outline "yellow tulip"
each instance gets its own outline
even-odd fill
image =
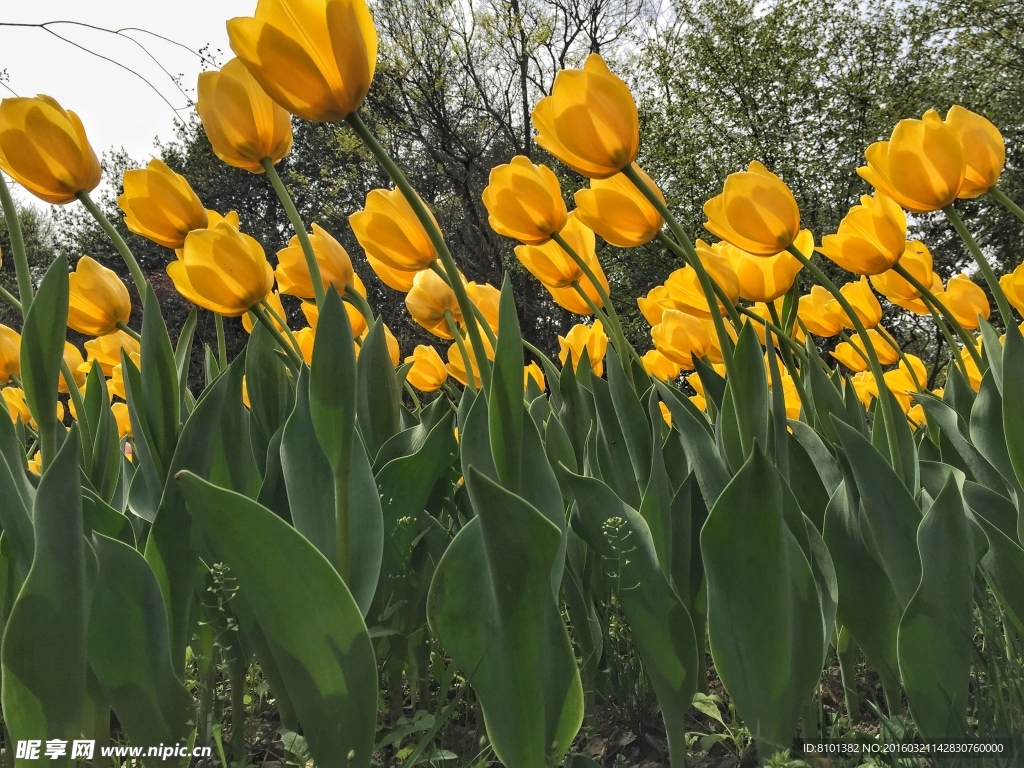
[[[689,400],[701,411],[706,411],[707,405],[706,396],[703,384],[698,374],[693,373],[687,376],[685,380],[694,390],[696,394],[689,396]]]
[[[907,413],[908,419],[914,427],[920,427],[926,425],[926,416],[922,405],[915,403]]]
[[[306,120],[326,122],[343,120],[361,106],[374,75],[378,46],[376,30],[365,0],[259,0],[254,16],[233,18],[226,23],[230,45],[263,89],[272,99],[292,113]]]
[[[774,322],[767,304],[762,302],[757,302],[748,309],[753,314],[769,322]],[[790,338],[801,344],[806,340],[806,334],[796,321],[787,331]],[[762,345],[766,345],[765,327],[763,323],[754,322],[753,327]],[[780,319],[783,315],[783,299],[779,298],[772,302]],[[773,346],[778,347],[780,342],[773,332]]]
[[[329,233],[314,222],[312,226],[313,231],[309,238],[320,273],[324,289],[333,284],[340,294],[344,295],[345,287],[354,283],[354,273],[350,257],[342,245]],[[297,236],[292,236],[287,247],[277,252],[278,264],[275,275],[281,293],[298,297],[302,299],[311,299],[316,295],[303,251]]]
[[[495,232],[525,244],[538,245],[545,242],[565,225],[567,212],[557,177],[547,166],[534,164],[526,156],[515,156],[508,164],[497,166],[491,170],[488,184],[483,193],[483,201],[489,215],[489,224]]]
[[[0,324],[0,385],[8,382],[12,376],[20,376],[20,344],[21,338],[19,333],[8,326]]]
[[[128,406],[126,403],[115,403],[111,405],[111,411],[115,421],[118,431],[119,439],[121,439],[132,436],[132,429]]]
[[[579,219],[611,245],[627,248],[642,245],[653,239],[661,229],[664,223],[662,217],[654,207],[624,174],[620,173],[604,179],[591,179],[590,188],[576,191],[574,198]],[[637,164],[633,163],[632,168],[658,196],[665,203],[665,199],[660,189]]]
[[[87,371],[83,371],[84,365],[84,359],[82,353],[77,346],[66,340],[63,355],[63,360],[67,365],[77,386],[80,388],[84,385],[87,377]],[[68,386],[63,374],[59,375],[58,384],[58,392],[66,395],[69,391]]]
[[[394,270],[413,272],[428,268],[438,258],[438,254],[408,201],[398,188],[390,191],[379,189],[372,190],[367,196],[364,209],[351,215],[349,220],[357,239],[369,258],[376,259]]]
[[[127,397],[124,380],[123,363],[119,362],[112,369],[111,376],[107,383],[108,395],[112,398],[116,396],[126,401]],[[136,368],[140,368],[141,364],[140,355],[137,353],[131,353],[127,355],[131,362]]]
[[[452,343],[449,347],[447,353],[448,362],[446,366],[447,372],[464,386],[468,386],[469,376],[466,363],[463,358],[462,353],[457,343]],[[468,343],[464,344],[470,359],[469,368],[472,374],[475,388],[480,389],[481,385],[480,370],[472,345]],[[485,352],[488,359],[493,359],[494,351],[488,337],[482,339]]]
[[[585,349],[595,376],[600,377],[603,373],[603,362],[607,349],[608,339],[603,330],[603,323],[599,320],[595,320],[591,326],[580,324],[574,325],[565,336],[558,336],[559,348],[559,360],[562,365],[571,364],[575,371],[577,367]]]
[[[29,424],[31,416],[23,390],[19,388],[11,386],[0,390],[5,402],[9,414],[12,421],[15,422],[20,418],[23,424]]]
[[[837,335],[844,326],[845,314],[832,309],[835,303],[831,294],[821,286],[814,285],[808,295],[800,297],[797,314],[798,318],[807,328],[810,333],[820,337],[827,338]]]
[[[889,140],[874,143],[865,151],[866,165],[857,169],[858,174],[878,190],[909,211],[920,213],[938,210],[952,203],[959,194],[965,180],[966,164],[964,150],[956,131],[945,123],[936,111],[928,110],[921,119],[904,119],[898,123]]]
[[[399,342],[387,324],[383,325],[387,349],[393,366],[396,367],[400,364],[401,356]]]
[[[853,206],[839,225],[837,234],[825,236],[818,251],[846,270],[863,275],[876,275],[889,269],[900,259],[906,248],[906,215],[897,203],[877,191],[874,197],[862,196],[860,205]]]
[[[1000,277],[999,284],[1008,300],[1020,313],[1024,314],[1024,263],[1016,268],[1013,272]]]
[[[300,354],[307,365],[312,365],[315,336],[315,332],[313,328],[307,327],[295,332],[293,335],[299,347]]]
[[[407,292],[412,287],[414,278],[418,270],[414,271],[410,271],[398,270],[373,257],[370,253],[366,253],[366,259],[371,268],[380,280],[389,287],[401,292]]]
[[[694,368],[693,357],[707,357],[712,345],[711,337],[705,324],[699,319],[675,310],[668,309],[663,314],[661,323],[651,329],[651,337],[656,349],[669,359],[679,365],[686,371]]]
[[[869,276],[872,286],[894,304],[917,314],[929,314],[929,311],[918,290],[907,280],[891,269],[880,274]],[[921,241],[909,241],[899,264],[933,293],[942,292],[942,280],[932,271],[933,262],[931,253]]]
[[[199,76],[196,108],[214,153],[226,164],[258,174],[265,172],[261,162],[265,158],[276,164],[290,152],[293,140],[289,111],[272,101],[239,58],[229,60],[219,71],[202,72]]]
[[[831,355],[848,368],[855,371],[865,371],[869,368],[861,337],[858,334],[851,336],[851,343],[843,342],[838,344]],[[882,366],[894,364],[899,358],[898,352],[884,336],[874,329],[869,329],[867,333],[871,344]]]
[[[639,122],[636,104],[628,87],[623,81],[611,72],[600,55],[593,53],[588,56],[582,70],[562,70],[556,76],[550,96],[541,99],[533,110],[532,121],[538,132],[536,143],[575,171],[588,178],[606,178],[619,172],[635,160],[639,145]]]
[[[88,362],[79,369],[87,374],[91,369],[94,361],[99,364],[102,374],[106,377],[112,376],[113,367],[120,363],[122,349],[127,354],[139,355],[141,351],[140,343],[130,335],[120,330],[113,332],[85,342],[84,345],[87,355]]]
[[[727,244],[722,242],[709,245],[699,238],[695,245],[695,250],[700,261],[711,278],[726,295],[733,304],[737,303],[740,297],[740,285],[738,276],[734,267],[727,255]]]
[[[877,397],[878,393],[878,387],[877,382],[873,375],[870,371],[858,372],[850,378],[852,384],[856,395],[865,408],[869,407],[873,398]]]
[[[32,457],[28,460],[27,464],[28,470],[36,475],[41,476],[43,471],[42,466],[42,457],[40,452],[36,451]]]
[[[253,238],[240,232],[226,222],[221,222],[213,229],[202,229],[191,232],[185,241],[183,258],[169,263],[167,271],[179,293],[197,305],[224,316],[240,316],[269,295],[273,286],[273,271],[265,256],[262,246]]]
[[[668,407],[663,401],[659,401],[659,408],[661,412],[663,420],[664,420],[667,426],[671,427],[672,423],[672,419],[671,412]]]
[[[966,166],[965,176],[958,197],[963,199],[976,197],[986,192],[997,183],[1005,163],[1005,146],[1003,138],[998,129],[987,119],[958,105],[953,105],[947,113],[945,123],[956,135],[962,144]]]
[[[121,279],[111,270],[101,265],[89,256],[83,256],[79,261],[75,271],[69,274],[69,296],[68,327],[85,335],[100,336],[113,332],[119,323],[126,323],[130,315],[131,305],[129,294]]]
[[[945,290],[935,294],[938,301],[949,310],[954,317],[964,328],[975,329],[980,326],[979,315],[986,320],[990,317],[991,309],[988,299],[982,288],[975,284],[965,272],[952,277],[947,281]]]
[[[207,229],[214,229],[219,222],[223,221],[231,225],[236,229],[240,229],[240,221],[237,211],[230,211],[223,215],[216,211],[211,209],[206,209],[207,217]],[[183,256],[183,248],[179,247],[174,250],[176,258],[180,260]]]
[[[681,366],[656,349],[653,349],[644,354],[641,358],[645,371],[654,378],[663,381],[673,381],[681,374]]]
[[[481,284],[471,282],[466,284],[467,293],[471,301],[480,311],[491,330],[496,334],[498,330],[499,309],[500,303],[500,290],[493,286],[485,283]]]
[[[979,392],[983,376],[972,356],[963,349],[959,349],[957,353],[961,358],[968,377],[968,384],[974,392]]]
[[[356,307],[346,300],[343,304],[347,313],[354,338],[360,338],[365,334],[368,328],[366,319]],[[311,328],[316,329],[319,313],[317,305],[313,302],[302,301],[300,307]],[[356,279],[358,283],[357,289],[361,294],[365,292],[356,274]],[[246,316],[243,316],[243,324],[246,320]]]
[[[575,281],[588,282],[582,269],[562,247],[559,243],[550,240],[541,245],[520,245],[515,248],[515,254],[528,271],[549,289],[569,287]],[[599,265],[595,249],[596,241],[594,232],[581,222],[576,212],[570,213],[561,232],[562,237],[567,244],[585,264],[596,272]]]
[[[703,210],[708,219],[705,226],[712,233],[736,247],[756,256],[772,256],[783,251],[796,240],[800,232],[800,212],[793,194],[783,181],[759,162],[753,160],[746,171],[730,174],[725,181],[723,192],[705,203]]]
[[[412,363],[412,367],[408,371],[406,379],[413,387],[422,392],[433,392],[439,389],[447,379],[448,373],[443,360],[433,346],[418,345],[414,350],[412,355],[405,358],[405,363]]]
[[[443,278],[430,270],[424,270],[416,274],[412,287],[406,296],[405,303],[411,317],[428,332],[443,339],[454,339],[445,313],[449,313],[456,324],[463,324],[463,318],[455,292]]]
[[[840,288],[840,293],[849,303],[863,324],[867,328],[873,328],[881,321],[883,312],[880,302],[874,294],[866,277],[862,276],[860,280],[848,282]],[[830,308],[841,318],[845,328],[855,328],[854,323],[840,304],[835,298],[830,301]]]
[[[123,176],[124,192],[117,198],[117,204],[125,214],[124,221],[129,230],[167,248],[175,249],[182,247],[186,237],[191,231],[206,228],[208,224],[207,212],[184,176],[174,172],[161,160],[153,158],[145,169],[135,169],[126,171]]]
[[[81,122],[74,112],[64,110],[52,97],[41,95],[33,98],[8,98],[0,101],[0,168],[35,196],[50,204],[65,204],[74,200],[79,191],[89,192],[98,185],[101,175],[100,164],[88,140]]]
[[[721,247],[721,252],[728,257],[738,277],[740,298],[755,302],[766,302],[773,301],[783,295],[792,287],[798,273],[803,267],[802,263],[787,251],[782,251],[773,256],[758,256],[745,251],[733,245],[727,244]],[[809,254],[813,248],[813,237],[808,229],[800,233],[795,244],[802,254]]]
[[[563,288],[549,288],[549,292],[556,304],[574,314],[587,316],[593,314],[592,309],[575,288],[570,286]],[[595,306],[603,307],[603,301],[596,286],[589,279],[580,282],[580,287]],[[609,293],[609,285],[606,277],[599,263],[595,262],[592,266],[593,271],[605,293]]]
[[[780,377],[782,386],[785,410],[787,419],[797,420],[800,416],[802,405],[796,383],[792,376],[785,370],[784,370],[780,361]],[[769,375],[767,382],[769,390],[772,390],[772,379]]]
[[[267,296],[266,301],[277,316],[268,312],[268,315],[273,325],[283,332],[287,323],[287,314],[284,309],[279,292],[275,291]],[[241,316],[244,330],[248,333],[252,333],[254,325],[254,320],[252,315],[248,312]],[[276,318],[280,317],[280,321]]]
[[[540,391],[543,392],[547,389],[545,376],[536,361],[532,361],[524,367],[524,392],[528,387],[529,381],[532,379],[536,384]]]
[[[647,296],[643,297],[638,297],[637,301],[640,311],[649,324],[653,326],[661,322],[662,315],[666,308],[671,308],[668,288],[664,285],[657,285],[648,292]]]

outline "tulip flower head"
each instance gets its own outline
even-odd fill
[[[673,381],[680,375],[682,368],[678,363],[672,360],[656,349],[654,349],[645,353],[641,358],[645,371],[651,376],[661,381]]]
[[[663,285],[657,285],[649,291],[647,295],[643,297],[638,297],[637,302],[641,313],[651,326],[659,324],[663,313],[666,308],[674,308],[667,286]]]
[[[446,366],[447,372],[464,386],[468,386],[469,378],[467,371],[471,371],[475,388],[479,390],[481,386],[480,367],[471,344],[464,343],[469,359],[468,369],[460,348],[457,343],[452,343],[448,349],[447,354],[448,361]],[[488,337],[483,337],[482,341],[487,359],[493,359],[494,351]]]
[[[836,336],[844,326],[845,314],[834,310],[834,300],[831,294],[821,286],[814,285],[808,295],[800,297],[797,314],[799,320],[806,326],[808,331],[817,336],[825,338]]]
[[[600,377],[603,373],[603,361],[607,350],[608,338],[604,332],[603,325],[600,320],[595,320],[592,325],[577,324],[573,326],[565,336],[558,336],[559,348],[559,359],[562,365],[571,364],[574,370],[577,368],[585,350],[594,375]]]
[[[582,269],[558,243],[551,239],[541,245],[520,245],[515,248],[515,254],[528,271],[549,289],[570,287],[574,281],[588,282]],[[596,240],[594,232],[582,223],[574,211],[569,215],[561,233],[562,238],[581,260],[593,269],[599,265],[596,253]]]
[[[524,367],[524,391],[528,389],[529,383],[532,379],[541,393],[547,390],[546,381],[543,372],[536,361],[532,361]]]
[[[587,316],[593,314],[592,308],[573,286],[561,288],[553,288],[549,287],[549,291],[556,304],[574,314]],[[603,307],[603,300],[597,287],[588,279],[583,279],[579,285],[592,304],[598,307]],[[609,285],[606,277],[599,263],[595,262],[592,269],[606,295],[609,291]]]
[[[1013,272],[1000,277],[999,284],[1008,300],[1018,312],[1024,314],[1024,264],[1017,267]]]
[[[119,277],[111,270],[101,265],[89,256],[83,256],[79,261],[75,271],[69,274],[69,298],[68,327],[82,334],[93,336],[101,336],[117,330],[118,323],[127,323],[131,310],[130,298],[127,289]]]
[[[800,212],[793,194],[783,181],[759,162],[753,160],[746,171],[730,174],[725,181],[723,192],[705,203],[703,210],[708,219],[705,226],[710,232],[736,247],[756,256],[773,256],[783,251],[796,240],[800,232]]]
[[[965,329],[977,329],[980,324],[979,318],[986,320],[990,317],[991,309],[987,296],[981,287],[974,283],[965,272],[950,278],[947,282],[945,291],[936,293],[936,299],[951,312],[954,317]]]
[[[120,439],[132,436],[132,428],[130,418],[128,404],[119,402],[111,405],[111,412],[114,417]]]
[[[118,330],[111,333],[86,341],[84,345],[88,361],[83,366],[82,370],[87,374],[91,370],[94,362],[99,363],[102,374],[106,377],[111,376],[114,367],[120,363],[122,349],[127,354],[139,355],[141,351],[140,343],[126,332]]]
[[[414,350],[412,355],[405,358],[405,363],[412,363],[412,367],[408,371],[406,379],[414,388],[422,392],[433,392],[439,389],[447,379],[448,375],[444,362],[435,348],[431,346],[418,345]]]
[[[483,193],[483,201],[489,215],[489,225],[498,234],[514,239],[524,244],[537,245],[544,243],[564,226],[568,215],[557,178],[548,166],[534,164],[526,156],[515,156],[508,164],[497,166],[491,170],[488,184]]]
[[[14,376],[20,376],[20,344],[21,338],[19,333],[8,326],[0,324],[0,385],[7,383]]]
[[[613,74],[599,54],[591,53],[581,70],[562,69],[556,76],[550,96],[542,98],[532,112],[533,123],[538,132],[536,143],[584,177],[599,179],[613,176],[634,161],[639,147],[639,122],[636,104],[628,87],[620,78]]]
[[[406,296],[405,303],[411,317],[428,332],[442,339],[454,339],[445,313],[449,313],[454,322],[460,324],[464,321],[455,292],[445,280],[431,270],[424,270],[416,274],[413,285]]]
[[[439,256],[411,205],[398,188],[389,191],[381,189],[372,190],[367,196],[364,209],[351,215],[349,220],[357,239],[369,258],[376,259],[394,270],[414,272],[428,268]]]
[[[48,203],[60,205],[73,201],[79,192],[89,192],[97,186],[101,177],[100,163],[88,140],[82,122],[75,113],[64,109],[51,97],[40,95],[33,98],[16,97],[0,100],[0,168],[35,196]]]
[[[872,291],[867,277],[862,276],[860,280],[847,283],[840,288],[840,293],[849,303],[863,324],[867,328],[873,328],[881,321],[883,312],[879,301]],[[845,327],[851,329],[855,327],[853,320],[849,317],[837,299],[831,299],[830,306],[833,312],[840,316]]]
[[[319,268],[324,289],[332,285],[343,295],[347,285],[354,285],[354,273],[350,257],[342,245],[329,233],[314,222],[312,226],[313,231],[309,238]],[[297,235],[290,239],[288,246],[278,252],[278,265],[274,273],[281,293],[311,300],[315,295],[314,289],[306,260]]]
[[[921,297],[921,293],[904,277],[891,269],[882,273],[870,276],[872,286],[894,304],[917,314],[929,314],[929,309]],[[909,241],[900,262],[901,267],[912,275],[933,293],[942,292],[942,280],[932,271],[933,260],[930,252],[924,244],[919,241]]]
[[[206,210],[184,177],[172,171],[162,160],[153,158],[145,169],[126,170],[123,177],[124,193],[118,197],[117,204],[125,214],[124,221],[129,230],[167,248],[175,249],[181,247],[190,231],[207,228],[208,216]]]
[[[997,183],[1005,163],[1005,146],[1003,138],[998,129],[987,119],[958,105],[954,105],[947,113],[945,123],[958,137],[963,147],[966,166],[965,175],[958,197],[963,198],[974,198],[986,192]]]
[[[899,122],[888,141],[877,142],[868,147],[865,153],[867,165],[857,169],[858,174],[878,190],[909,211],[923,213],[938,210],[952,203],[960,193],[966,175],[966,161],[963,145],[956,131],[944,122],[935,110],[928,110],[921,119],[906,119]]]
[[[196,305],[221,315],[230,317],[242,315],[269,295],[273,286],[273,271],[265,256],[262,246],[253,238],[240,232],[225,221],[211,229],[201,229],[191,232],[186,239],[182,259],[171,262],[166,269],[179,293]]]
[[[577,191],[574,197],[577,207],[576,213],[581,222],[593,230],[608,243],[623,248],[635,247],[647,243],[658,234],[664,223],[660,214],[633,183],[622,172],[604,179],[592,179],[589,187]],[[664,203],[665,199],[660,189],[637,164],[632,163],[633,169]]]
[[[496,334],[498,330],[499,309],[500,303],[500,290],[493,286],[485,283],[481,284],[470,282],[465,285],[469,299],[480,311],[491,330]]]
[[[398,270],[377,259],[368,252],[365,255],[368,263],[372,270],[383,283],[393,289],[404,293],[409,291],[412,286],[417,270],[412,271]]]
[[[218,71],[207,71],[199,75],[196,109],[215,154],[226,164],[258,174],[265,172],[261,160],[268,159],[275,165],[291,151],[293,139],[289,112],[271,99],[261,87],[240,59],[234,57]]]
[[[230,46],[262,88],[272,99],[293,114],[306,120],[324,122],[343,120],[361,107],[374,75],[378,49],[377,33],[365,0],[319,0],[315,2],[300,0],[259,0],[254,16],[233,18],[226,23]]]
[[[873,197],[862,196],[860,204],[852,207],[839,226],[837,234],[825,236],[818,251],[846,270],[863,275],[876,275],[889,269],[900,259],[906,248],[906,215],[897,203],[883,194],[877,192]]]
[[[782,251],[773,256],[759,256],[745,251],[731,244],[726,244],[721,247],[721,251],[730,261],[738,277],[740,297],[749,301],[766,303],[775,300],[789,291],[803,265],[797,258],[787,251]],[[808,254],[813,248],[813,237],[809,230],[803,230],[794,245],[801,253]]]
[[[31,418],[31,414],[25,396],[24,391],[17,387],[9,386],[0,390],[0,395],[2,395],[12,422],[16,422],[20,418],[23,424],[29,424]]]
[[[691,370],[695,367],[693,361],[695,357],[707,357],[712,347],[711,337],[706,325],[702,320],[675,310],[664,311],[661,323],[651,329],[651,335],[655,348],[662,354],[685,370]]]
[[[77,387],[81,388],[85,384],[88,370],[82,370],[86,367],[83,355],[76,345],[69,341],[65,341],[63,356],[63,360],[72,374],[72,377]],[[62,372],[58,379],[58,392],[64,394],[69,392],[68,385]]]

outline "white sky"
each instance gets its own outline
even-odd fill
[[[0,26],[0,71],[6,70],[6,84],[21,97],[45,93],[81,117],[92,145],[100,156],[113,147],[123,148],[140,163],[154,156],[154,138],[172,138],[174,111],[150,86],[133,74],[57,38],[42,29]],[[221,65],[231,57],[224,22],[234,16],[252,15],[257,0],[31,0],[0,0],[0,23],[39,23],[65,19],[112,29],[136,27],[163,35],[194,50],[208,44]],[[189,101],[141,47],[119,36],[64,24],[50,27],[54,32],[80,45],[134,69],[152,83],[175,108],[184,108]],[[203,64],[196,56],[174,45],[142,32],[125,32],[143,44],[169,73],[179,76],[189,98],[195,99],[195,83]],[[0,97],[13,95],[0,84]]]

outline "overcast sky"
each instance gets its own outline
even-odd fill
[[[134,69],[155,86],[156,91],[136,75],[37,28],[0,26],[0,71],[6,71],[6,88],[0,85],[0,96],[47,94],[80,116],[93,146],[99,155],[114,147],[125,149],[135,160],[145,161],[154,155],[154,139],[173,137],[174,108],[186,108],[189,98],[195,99],[195,83],[203,63],[193,54],[173,44],[141,32],[130,32],[171,75],[180,76],[187,98],[139,45],[118,36],[62,23],[49,29],[81,46]],[[135,27],[158,33],[195,51],[207,45],[221,65],[231,56],[224,24],[229,17],[253,14],[257,0],[0,0],[0,22],[36,24],[58,20],[74,21],[111,29]]]

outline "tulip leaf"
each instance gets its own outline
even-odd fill
[[[619,500],[608,486],[599,480],[567,473],[577,504],[577,512],[573,518],[573,528],[595,551],[605,575],[611,583],[624,612],[639,654],[657,694],[667,732],[671,763],[681,762],[686,750],[684,721],[697,685],[698,669],[697,642],[690,614],[662,570],[651,531],[641,514]]]
[[[193,307],[179,332],[174,351],[175,363],[177,372],[179,392],[182,396],[182,411],[181,420],[184,421],[191,410],[186,407],[186,400],[185,396],[187,391],[192,354],[193,340],[198,318],[198,307]]]
[[[24,578],[31,564],[34,548],[34,536],[31,512],[36,491],[28,481],[23,467],[24,455],[5,407],[0,412],[0,501],[0,526],[20,577]]]
[[[357,386],[356,412],[359,429],[369,456],[373,460],[384,443],[401,429],[400,413],[401,389],[389,352],[383,321],[379,318],[370,329],[363,341],[356,364]]]
[[[174,743],[187,735],[187,722],[193,698],[177,676],[172,664],[166,615],[159,585],[144,557],[133,548],[104,535],[93,534],[92,541],[99,565],[89,620],[88,648],[89,664],[127,736],[136,744]]]
[[[943,401],[955,409],[965,421],[969,420],[975,397],[975,393],[960,371],[959,365],[951,365],[948,370],[943,393]]]
[[[1003,428],[1006,440],[1007,452],[1019,485],[1024,485],[1024,397],[1008,396],[1003,399]],[[1006,334],[1002,360],[1003,364],[1004,382],[1024,382],[1024,336],[1015,328],[1011,327]],[[1018,530],[1024,533],[1024,514]],[[1018,509],[1024,504],[1024,500],[1018,499]]]
[[[490,448],[488,399],[485,391],[474,392],[467,388],[463,394],[458,416],[461,468],[464,476],[468,475],[471,466],[497,482],[498,476]]]
[[[1024,548],[982,516],[976,514],[975,519],[985,533],[988,543],[988,548],[980,562],[981,569],[993,590],[1015,619],[1018,633],[1024,632]]]
[[[601,477],[614,490],[617,495],[634,508],[639,508],[641,500],[640,474],[634,470],[623,429],[632,429],[624,425],[615,409],[608,381],[595,377],[592,381],[593,394],[597,415],[597,439],[594,445],[597,451]],[[645,425],[644,432],[645,439],[650,440],[649,429],[641,407],[639,416]],[[649,471],[649,466],[644,471],[645,476]]]
[[[969,472],[973,479],[992,490],[1005,495],[1009,493],[1000,474],[996,470],[964,435],[967,430],[966,424],[955,410],[933,395],[922,393],[917,396],[918,402],[922,405],[929,423],[936,425]]]
[[[721,375],[703,358],[695,357],[693,361],[695,370],[703,387],[709,401],[713,403],[718,411],[721,411],[726,387],[726,379]]]
[[[899,663],[913,720],[925,738],[957,738],[967,735],[966,715],[971,667],[976,651],[973,644],[974,572],[987,544],[982,531],[966,514],[955,479],[950,476],[922,520],[918,534],[922,568],[920,584],[901,619],[898,638]]]
[[[488,389],[488,420],[490,447],[496,470],[503,486],[514,493],[520,492],[523,468],[521,464],[523,436],[524,396],[523,379],[524,373],[522,341],[514,296],[510,280],[506,273],[502,288],[499,305],[499,329],[491,378]]]
[[[551,570],[559,551],[562,536],[557,527],[533,507],[471,466],[465,479],[476,514],[449,545],[435,571],[428,597],[428,618],[431,629],[474,688],[480,700],[488,736],[499,760],[510,768],[521,768],[557,764],[569,747],[583,720],[583,691],[570,640],[551,586]]]
[[[216,487],[187,471],[176,476],[191,513],[218,561],[226,563],[239,588],[234,599],[243,601],[262,630],[267,646],[255,648],[258,654],[269,651],[294,709],[312,756],[322,768],[370,766],[376,725],[377,672],[372,645],[357,604],[333,566],[300,534],[268,509],[241,495]]]
[[[998,333],[988,321],[981,318],[979,327],[984,355],[984,361],[988,363],[988,371],[981,371],[985,373],[991,372],[994,384],[1001,396],[1003,391],[1003,356],[1001,352],[1002,346]],[[989,355],[989,349],[995,352]]]
[[[903,410],[894,394],[886,388],[884,395],[889,401],[895,424],[895,430],[899,447],[899,455],[904,482],[911,493],[915,493],[920,483],[917,452],[917,447],[908,420],[901,416]],[[874,403],[874,418],[870,438],[877,451],[888,460],[891,466],[895,466],[890,452],[888,438],[880,402],[876,399]],[[847,396],[847,403],[852,402],[851,397]]]
[[[75,739],[81,732],[86,693],[86,647],[91,581],[96,563],[83,535],[80,472],[78,461],[79,430],[75,425],[42,476],[34,501],[33,516],[35,534],[32,564],[7,620],[0,657],[2,664],[2,704],[6,726],[13,740],[36,739]],[[47,299],[37,300],[32,306],[45,310]]]
[[[151,286],[147,284],[144,299],[144,316],[141,346],[141,400],[136,400],[135,407],[142,410],[142,426],[160,477],[165,478],[172,459],[178,436],[180,416],[180,403],[178,385],[178,372],[174,353],[159,304]]]
[[[810,338],[807,343],[808,363],[803,367],[810,384],[808,389],[813,403],[815,424],[829,441],[834,443],[838,441],[832,417],[848,423],[848,416],[842,395],[822,368],[822,362]]]
[[[970,438],[973,445],[998,472],[1003,482],[1012,492],[1018,501],[1024,501],[1024,491],[1018,481],[1010,457],[1003,422],[1003,406],[1002,399],[991,370],[983,376],[979,391],[970,414]]]
[[[727,394],[731,392],[740,436],[744,459],[750,455],[754,443],[763,446],[768,446],[769,424],[769,393],[763,350],[752,322],[747,321],[740,331],[734,354],[736,374],[736,380],[727,380]],[[723,402],[723,414],[728,411],[728,405]]]
[[[143,388],[140,371],[122,349],[121,354],[121,367],[133,436],[133,462],[136,468],[129,491],[129,506],[135,514],[149,522],[153,522],[157,514],[167,476],[165,467],[162,474],[158,464],[149,437],[145,410],[140,406]]]
[[[654,459],[651,437],[651,425],[644,407],[637,395],[614,349],[609,349],[606,356],[606,365],[609,389],[614,409],[621,427],[629,459],[638,484],[642,488],[646,488],[650,481],[651,466]],[[657,423],[659,433],[661,424]]]
[[[255,323],[246,350],[245,374],[251,414],[259,430],[268,442],[287,420],[294,401],[294,386],[285,364],[278,351],[279,347],[269,330],[261,323]]]
[[[93,441],[92,452],[92,465],[89,472],[89,479],[99,495],[105,500],[110,500],[115,492],[120,473],[123,454],[115,418],[112,413],[106,383],[98,364],[94,363],[87,379],[85,402],[86,418],[89,422]]]
[[[685,450],[688,460],[694,471],[702,493],[708,504],[712,506],[729,481],[730,477],[708,428],[705,418],[688,399],[676,390],[661,382],[656,382],[656,387],[672,416],[672,427],[677,433]]]

